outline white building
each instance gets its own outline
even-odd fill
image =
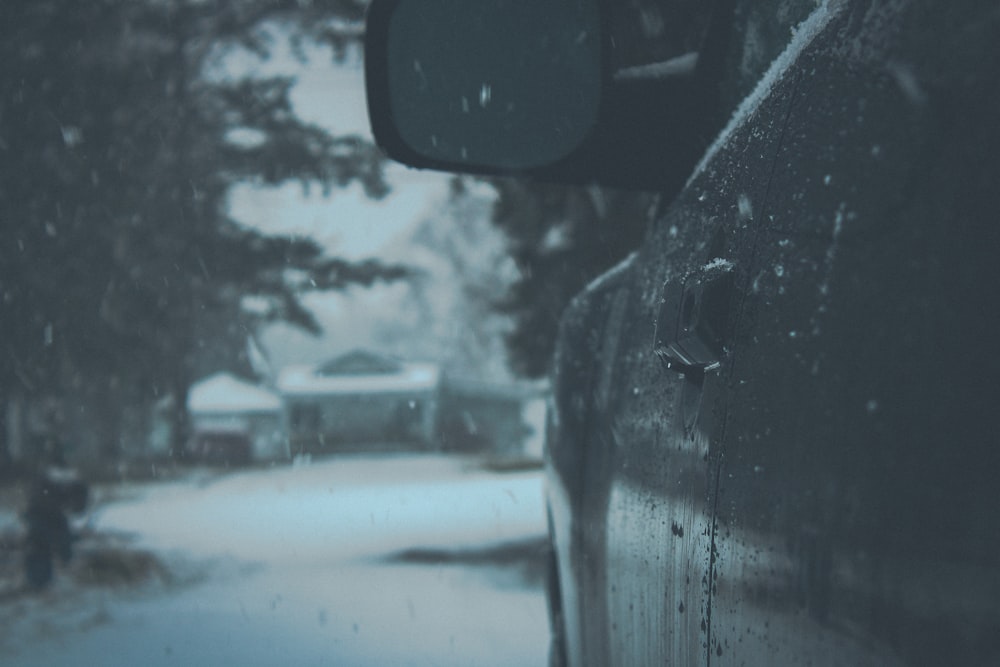
[[[295,366],[284,369],[279,376],[278,389],[285,403],[288,432],[292,453],[335,451],[344,447],[393,448],[403,445],[428,449],[436,447],[436,429],[442,374],[437,364],[404,361],[362,350],[355,350],[323,364],[312,366]]]
[[[282,402],[279,396],[259,386],[226,373],[220,373],[208,377],[192,385],[188,399],[188,407],[195,437],[209,433],[226,434],[240,434],[246,437],[251,445],[250,458],[255,461],[266,461],[289,458],[288,442],[283,427]]]

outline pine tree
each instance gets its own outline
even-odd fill
[[[509,237],[509,250],[519,270],[519,276],[505,297],[497,303],[498,310],[513,317],[513,329],[507,336],[508,361],[516,374],[531,378],[543,377],[549,372],[561,316],[569,301],[590,281],[626,257],[640,242],[653,200],[651,196],[627,192],[557,186],[505,179],[494,181],[498,196],[493,212],[493,223]]]
[[[185,438],[187,390],[204,360],[205,345],[242,349],[248,332],[263,322],[281,319],[312,330],[317,325],[298,299],[304,289],[332,288],[406,276],[405,269],[372,263],[357,265],[325,256],[311,240],[271,238],[245,228],[227,216],[227,194],[236,183],[278,184],[292,180],[329,189],[357,182],[374,198],[387,194],[380,157],[371,145],[357,137],[333,137],[295,117],[289,100],[290,78],[231,80],[217,74],[227,55],[240,48],[265,57],[276,34],[290,35],[296,47],[306,40],[328,44],[338,54],[357,36],[364,2],[308,3],[272,0],[245,0],[222,3],[172,0],[125,2],[114,0],[8,0],[0,6],[0,319],[0,420],[12,395],[71,397],[98,422],[102,444],[109,455],[117,449],[122,400],[149,402],[168,393],[173,396],[175,447]],[[257,306],[250,312],[243,308],[250,298]]]

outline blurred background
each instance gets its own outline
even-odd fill
[[[0,7],[0,367],[0,651],[7,664],[127,664],[163,662],[286,664],[543,664],[548,636],[541,582],[545,556],[541,469],[548,372],[560,313],[573,294],[636,247],[652,198],[636,194],[417,172],[387,162],[372,142],[367,124],[361,52],[365,0],[92,0],[9,0]],[[671,22],[657,3],[633,3],[635,44],[658,43]],[[68,483],[90,489],[83,512],[59,495]],[[54,568],[41,586],[27,572],[44,559]],[[72,535],[65,561],[54,534]]]

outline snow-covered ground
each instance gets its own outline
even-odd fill
[[[26,603],[0,644],[0,663],[27,667],[41,665],[336,665],[351,666],[436,665],[544,665],[549,627],[536,556],[545,529],[540,472],[489,473],[469,460],[437,456],[341,457],[301,466],[255,471],[135,487],[129,499],[104,506],[93,519],[99,532],[135,535],[134,548],[152,550],[167,566],[171,582],[132,589],[93,589],[68,601],[59,599],[59,586],[46,598]]]

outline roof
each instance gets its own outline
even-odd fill
[[[280,411],[282,406],[280,397],[273,393],[255,384],[238,378],[228,373],[219,373],[205,378],[191,386],[188,398],[188,409],[193,413],[228,413],[273,412]]]
[[[445,383],[446,388],[450,393],[462,396],[514,401],[520,402],[534,398],[544,397],[550,392],[548,380],[528,381],[498,382],[486,381],[458,376],[449,375]]]
[[[353,351],[324,364],[313,366],[294,366],[283,369],[278,378],[278,389],[285,396],[364,394],[427,391],[436,389],[440,385],[441,373],[438,365],[430,363],[406,362],[363,351]]]
[[[316,374],[321,376],[366,375],[380,375],[397,374],[403,371],[403,363],[397,359],[363,350],[354,350],[316,367]]]

